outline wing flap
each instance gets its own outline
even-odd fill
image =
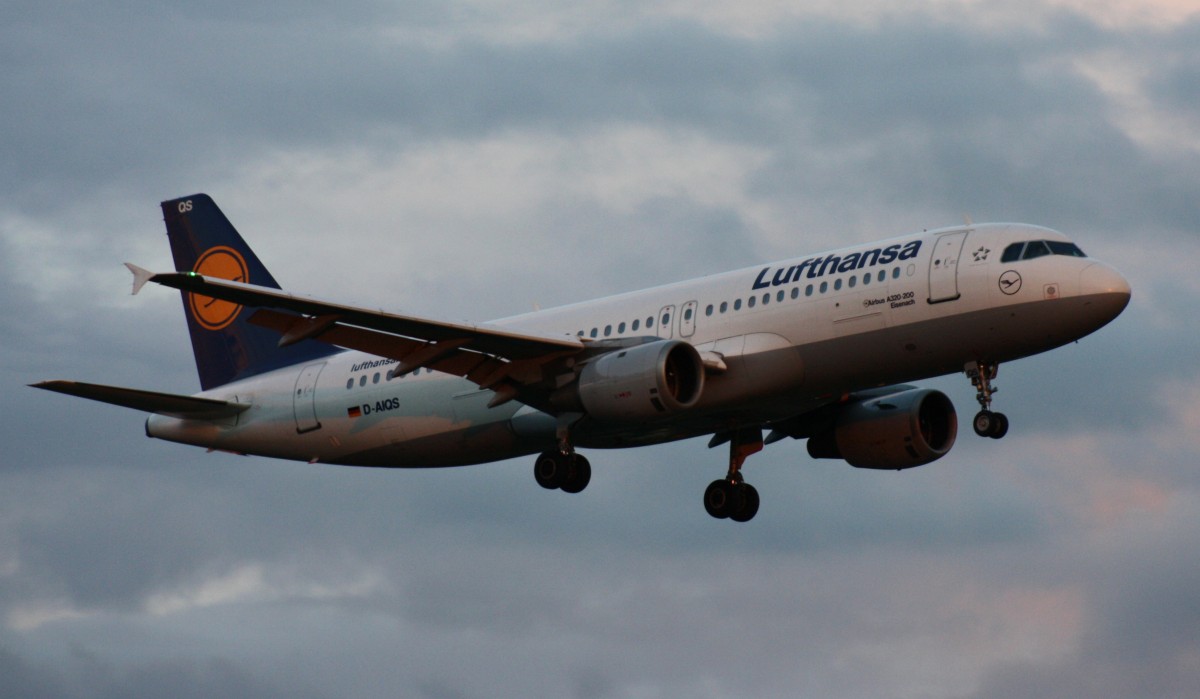
[[[399,364],[394,371],[398,374],[406,374],[422,367],[463,377],[485,389],[491,389],[508,380],[515,380],[523,384],[535,383],[543,378],[539,370],[540,365],[573,352],[563,350],[549,353],[535,359],[510,361],[503,358],[466,349],[464,339],[424,342],[373,330],[332,322],[315,337],[320,341],[396,360]],[[261,308],[250,319],[251,323],[277,331],[286,336],[294,328],[307,325],[310,319]]]
[[[128,388],[63,380],[52,380],[29,385],[32,387],[148,412],[186,419],[218,419],[232,417],[248,409],[251,405],[182,395],[154,392]]]

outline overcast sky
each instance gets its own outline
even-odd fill
[[[1196,368],[1200,193],[1200,1],[1190,0],[698,2],[550,1],[8,2],[0,6],[0,646],[0,697],[119,697],[817,697],[936,699],[1193,697],[1200,682],[1200,383]],[[201,191],[211,193],[287,289],[390,309],[477,321],[973,219],[1032,222],[1061,230],[1131,279],[1134,301],[1116,322],[1077,344],[1001,367],[997,405],[1013,422],[1006,440],[980,440],[965,429],[949,457],[901,474],[810,460],[801,441],[775,444],[750,459],[745,473],[763,497],[758,518],[742,527],[707,517],[700,494],[725,468],[726,453],[697,440],[638,450],[589,453],[595,476],[583,495],[548,493],[534,484],[531,459],[437,471],[362,470],[230,456],[144,438],[142,414],[25,388],[35,380],[70,378],[182,393],[199,390],[177,294],[157,288],[131,298],[125,260],[160,270],[171,266],[158,201]],[[966,418],[976,410],[969,381],[954,375],[925,382],[948,393]]]

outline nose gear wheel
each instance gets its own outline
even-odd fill
[[[999,389],[992,385],[991,381],[996,378],[998,371],[998,364],[981,361],[969,362],[965,367],[965,372],[978,393],[976,397],[981,407],[981,411],[975,415],[973,422],[973,428],[978,436],[999,439],[1007,434],[1009,423],[1007,416],[1002,413],[991,411],[993,396]]]

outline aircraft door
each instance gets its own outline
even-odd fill
[[[684,338],[689,338],[694,335],[696,327],[696,317],[698,301],[688,301],[682,308],[680,318],[680,336]]]
[[[936,240],[929,268],[929,303],[937,303],[956,300],[960,296],[957,283],[957,271],[959,259],[968,231],[964,230],[939,236]]]
[[[304,367],[300,373],[297,379],[293,396],[294,402],[294,414],[298,434],[318,429],[321,427],[316,414],[315,391],[318,378],[326,363],[320,363]]]
[[[669,305],[663,307],[660,311],[656,320],[659,337],[666,339],[673,338],[674,327],[673,325],[675,305]]]

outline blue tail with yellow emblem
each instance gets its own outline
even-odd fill
[[[280,348],[278,332],[251,324],[248,317],[254,312],[234,303],[183,291],[182,298],[201,386],[205,390],[286,366],[317,360],[341,351],[333,346],[313,340],[306,340]],[[162,202],[161,206],[176,270],[181,272],[192,271],[202,275],[278,289],[279,285],[211,198],[204,193]]]

